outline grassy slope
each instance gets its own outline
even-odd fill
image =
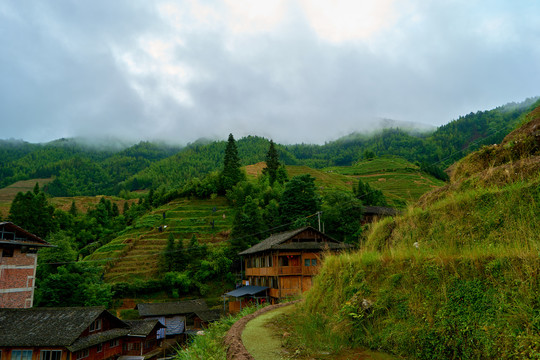
[[[98,249],[87,260],[102,260],[106,267],[105,280],[110,282],[127,281],[137,278],[148,279],[157,276],[160,254],[165,248],[169,234],[173,233],[176,239],[183,238],[185,247],[194,234],[201,243],[220,243],[226,240],[232,221],[231,210],[223,197],[210,200],[177,200],[156,209],[138,219],[133,225],[108,244]],[[158,231],[160,226],[166,226],[163,232]],[[214,220],[214,228],[211,227]],[[162,218],[165,212],[166,217]]]
[[[328,257],[306,300],[304,326],[312,326],[332,334],[344,346],[366,346],[420,359],[441,358],[540,358],[540,298],[539,294],[540,248],[540,107],[529,116],[530,122],[519,130],[509,135],[501,145],[487,147],[466,157],[455,166],[450,185],[425,196],[416,208],[411,208],[401,217],[381,221],[373,227],[363,250],[357,253]]]
[[[350,167],[334,167],[325,169],[325,171],[345,175],[350,178],[359,179],[368,184],[373,188],[382,191],[393,206],[401,206],[406,203],[414,202],[427,192],[444,185],[444,182],[434,178],[434,177],[420,171],[419,167],[400,157],[388,156],[384,156],[370,160],[363,160]]]
[[[361,161],[352,166],[333,167],[320,170],[310,168],[306,166],[285,166],[290,177],[307,173],[315,177],[317,186],[321,192],[331,189],[336,189],[352,191],[353,186],[356,186],[359,179],[369,184],[372,188],[383,191],[392,206],[401,207],[405,204],[417,201],[421,196],[427,192],[444,185],[444,182],[420,171],[419,167],[400,157],[384,156],[368,161]],[[261,173],[263,167],[262,163],[246,166],[246,172],[253,178]]]

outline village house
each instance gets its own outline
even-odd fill
[[[39,248],[53,246],[45,241],[10,222],[0,222],[0,308],[31,308],[33,304],[35,281],[37,262],[37,252]]]
[[[144,323],[129,324],[119,319],[102,307],[64,307],[61,308],[0,309],[0,360],[95,360],[116,359],[123,355],[135,354],[140,356],[136,359],[148,358],[159,353],[159,337],[156,332],[164,326],[157,321]]]
[[[384,217],[391,217],[399,215],[400,211],[394,208],[389,207],[375,206],[362,206],[362,219],[361,223],[364,225],[369,223],[373,223]]]
[[[159,332],[165,337],[180,337],[187,334],[194,333],[203,329],[211,322],[219,319],[220,315],[219,311],[210,310],[203,299],[192,300],[162,303],[143,303],[137,304],[136,308],[139,312],[139,316],[145,319],[157,319],[167,327]]]
[[[263,300],[267,295],[269,300],[273,303],[283,298],[296,296],[311,288],[312,278],[318,271],[324,251],[336,252],[352,248],[351,245],[340,242],[309,226],[293,230],[275,234],[246,250],[239,253],[242,258],[245,269],[245,277],[244,284],[248,286],[234,290],[224,295],[236,298],[236,301],[229,301],[229,312],[238,312],[250,299],[248,294]]]

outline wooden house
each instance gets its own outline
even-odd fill
[[[338,241],[311,227],[302,228],[275,234],[246,250],[239,253],[242,258],[245,269],[245,285],[268,287],[268,295],[273,302],[286,297],[299,295],[310,288],[312,284],[312,277],[318,272],[323,252],[327,250],[334,252],[352,248],[352,246]]]
[[[157,321],[141,324],[129,324],[116,317],[102,307],[64,307],[57,308],[5,309],[0,309],[0,360],[94,360],[115,359],[123,355],[130,354],[130,350],[137,349],[137,355],[150,358],[149,354],[158,353],[159,343],[157,339],[157,331],[164,326]],[[136,343],[142,346],[128,346]]]
[[[45,241],[10,222],[0,222],[0,308],[31,308],[33,304],[34,289],[37,263],[37,252],[39,248],[53,246]]]
[[[399,215],[400,211],[394,208],[389,207],[373,206],[362,206],[362,219],[361,223],[363,224],[372,223],[377,221],[381,218],[386,217],[391,217]]]
[[[220,314],[214,311],[209,309],[206,303],[203,299],[197,299],[193,300],[162,303],[145,303],[137,304],[136,309],[138,309],[140,317],[147,319],[157,319],[167,327],[162,330],[162,336],[173,337],[201,330],[210,322],[218,319]]]

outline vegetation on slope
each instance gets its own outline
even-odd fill
[[[378,222],[369,234],[364,248],[358,253],[328,257],[307,298],[297,327],[314,329],[333,338],[326,343],[341,346],[363,346],[421,359],[444,358],[466,359],[489,358],[540,358],[540,300],[538,296],[540,264],[540,224],[540,107],[528,115],[526,124],[505,138],[500,145],[488,146],[468,156],[453,167],[450,184],[425,196],[416,208],[411,207],[403,216]]]

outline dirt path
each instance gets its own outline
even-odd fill
[[[227,360],[253,360],[253,358],[245,348],[241,336],[246,324],[251,320],[267,312],[299,302],[298,300],[289,303],[279,304],[268,306],[242,318],[235,323],[233,325],[226,334],[224,341],[227,348]]]
[[[267,312],[248,322],[241,336],[243,343],[248,352],[252,355],[255,360],[281,360],[281,340],[276,336],[275,331],[267,326],[267,323],[274,318],[286,312],[294,311],[294,306],[290,305]],[[260,340],[264,338],[264,342]]]

